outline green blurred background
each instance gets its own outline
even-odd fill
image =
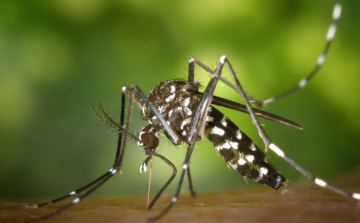
[[[194,57],[210,66],[216,66],[219,57],[225,53],[232,63],[247,92],[256,97],[263,99],[276,95],[292,87],[312,69],[324,45],[326,32],[332,20],[331,15],[335,1],[240,1],[236,0],[216,1],[148,1],[55,0],[51,1],[0,1],[0,198],[14,199],[53,198],[66,194],[92,180],[109,170],[113,162],[116,147],[117,135],[99,121],[92,112],[91,104],[101,102],[117,120],[120,108],[121,87],[136,84],[147,93],[162,80],[174,78],[186,78],[189,58]],[[359,169],[360,149],[360,102],[360,67],[359,63],[360,47],[360,1],[339,1],[343,7],[343,14],[339,23],[338,32],[330,50],[324,66],[313,81],[302,91],[270,106],[266,110],[285,117],[303,125],[303,131],[262,120],[270,137],[288,155],[316,176],[329,180]],[[191,162],[194,186],[197,192],[228,190],[246,187],[258,187],[249,180],[249,186],[236,171],[229,169],[206,139],[197,144]],[[148,173],[139,174],[139,168],[145,156],[140,148],[133,142],[127,147],[122,176],[118,175],[94,194],[106,196],[142,194],[146,197]],[[226,115],[233,120],[263,149],[263,144],[248,116],[222,108]],[[164,136],[157,151],[172,161],[180,169],[187,147],[173,147]],[[154,162],[152,192],[157,192],[170,175],[172,170],[156,158]],[[270,159],[285,176],[293,183],[307,180],[273,153],[269,152]],[[220,84],[215,94],[241,102],[241,98],[226,86]],[[133,131],[139,131],[147,122],[141,119],[139,112],[134,111]],[[196,76],[205,86],[209,80],[206,73],[197,68]],[[166,193],[173,193],[179,179],[175,180]],[[188,192],[186,180],[183,191]],[[230,77],[229,72],[224,72],[225,77]]]

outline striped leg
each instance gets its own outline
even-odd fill
[[[48,202],[39,204],[23,204],[23,207],[28,208],[38,208],[52,204],[63,200],[67,198],[72,196],[77,195],[85,191],[87,191],[84,194],[76,198],[70,203],[58,210],[42,217],[29,220],[25,222],[34,222],[44,220],[52,217],[64,211],[72,206],[76,204],[96,190],[106,182],[116,173],[120,171],[122,167],[122,159],[125,149],[126,142],[129,129],[129,121],[131,117],[131,113],[133,105],[134,95],[130,98],[129,112],[127,120],[128,120],[124,133],[124,139],[123,134],[120,130],[119,135],[116,155],[113,167],[106,173],[102,175],[102,176],[81,188],[71,192],[66,195]],[[120,122],[120,126],[123,126],[124,122],[125,100],[125,94],[123,94],[122,97],[121,115]],[[101,118],[101,116],[94,110],[97,115]]]
[[[175,195],[172,199],[170,204],[158,215],[147,220],[153,221],[162,218],[178,200],[180,191],[186,170],[189,168],[189,164],[192,152],[197,139],[205,133],[206,135],[206,121],[208,109],[212,100],[214,90],[219,79],[221,79],[220,75],[225,63],[227,65],[236,84],[236,90],[242,97],[245,103],[247,109],[265,145],[265,149],[269,148],[299,171],[300,172],[311,180],[316,184],[322,187],[325,187],[337,193],[357,199],[360,199],[360,194],[346,191],[328,184],[325,182],[313,176],[287,156],[285,156],[285,153],[271,141],[262,127],[251,106],[246,94],[237,77],[231,65],[226,56],[221,56],[216,70],[214,71],[204,65],[200,62],[194,59],[189,60],[189,64],[196,63],[212,74],[211,80],[204,91],[201,99],[191,121],[191,130],[186,142],[188,145],[187,153],[183,165],[183,169]],[[266,175],[269,171],[269,168],[263,169],[260,167],[258,172],[258,176],[262,174],[262,176]],[[240,172],[243,170],[239,166],[243,162],[239,158],[240,164],[232,167]],[[278,183],[286,181],[280,177]],[[261,182],[262,177],[254,180]],[[268,182],[269,185],[274,185],[273,182]],[[275,184],[274,188],[278,188],[275,180]],[[189,79],[193,77],[189,74]],[[188,69],[192,72],[193,72],[193,69]],[[249,164],[251,157],[249,161],[247,158]],[[276,176],[282,176],[280,175],[275,175]]]
[[[215,88],[221,74],[224,65],[227,60],[225,56],[222,56],[219,62],[215,71],[208,68],[210,73],[212,73],[212,77],[203,94],[199,102],[195,111],[192,115],[189,134],[186,137],[185,142],[188,146],[186,156],[184,161],[179,183],[176,192],[169,205],[159,214],[147,220],[154,221],[159,219],[163,217],[172,207],[177,201],[179,197],[180,191],[184,177],[186,172],[188,172],[190,160],[195,144],[204,135],[207,110],[209,108]],[[193,84],[194,77],[193,73],[195,69],[191,68],[192,64],[203,64],[192,58],[189,62],[190,69],[189,70],[189,82]],[[203,69],[207,70],[206,68]]]
[[[234,79],[237,86],[238,92],[240,93],[244,100],[247,108],[257,129],[258,129],[259,134],[263,141],[265,145],[265,149],[269,148],[295,168],[309,179],[319,186],[327,188],[337,193],[360,200],[360,193],[355,193],[344,190],[328,184],[320,179],[315,177],[296,163],[293,160],[286,156],[284,152],[272,142],[265,132],[254,113],[252,108],[249,103],[247,96],[244,91],[238,80],[232,67],[226,58],[225,60]]]
[[[161,159],[173,169],[173,173],[172,175],[164,185],[155,196],[152,201],[148,204],[147,210],[150,210],[154,205],[158,199],[167,187],[168,187],[175,177],[177,173],[177,170],[175,166],[167,159],[163,156],[154,152],[153,155],[160,158]],[[142,165],[141,168],[143,168],[146,166]],[[146,168],[142,170],[145,170],[146,172]],[[140,170],[141,172],[141,169]]]
[[[341,13],[341,6],[340,4],[336,4],[334,8],[332,16],[333,20],[333,21],[328,30],[326,36],[326,41],[325,46],[323,50],[320,55],[319,55],[315,66],[307,77],[303,78],[297,85],[284,93],[281,94],[275,97],[270,98],[262,101],[255,98],[249,95],[248,96],[249,100],[253,102],[256,105],[261,108],[263,108],[295,92],[300,90],[305,87],[310,80],[315,76],[324,63],[327,54],[330,46],[334,38],[336,32],[337,26]]]
[[[284,152],[278,147],[273,143],[269,144],[269,148],[273,151],[279,156],[281,157],[295,168],[309,179],[319,186],[324,187],[332,191],[340,194],[346,196],[351,197],[355,199],[360,200],[360,193],[355,193],[344,190],[328,184],[324,181],[316,177],[315,177],[296,163],[293,160],[286,156]]]

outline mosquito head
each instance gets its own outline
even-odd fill
[[[138,143],[139,146],[144,147],[144,151],[146,155],[151,155],[155,150],[159,144],[159,135],[157,130],[150,124],[149,124],[143,128],[140,132],[139,137],[140,141]]]

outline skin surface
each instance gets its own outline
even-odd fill
[[[360,222],[360,205],[359,201],[338,195],[309,183],[296,185],[291,183],[286,188],[276,191],[266,187],[258,189],[251,189],[222,192],[204,193],[199,192],[194,200],[188,193],[181,194],[179,201],[173,208],[160,222],[265,222]],[[162,196],[150,212],[146,210],[146,196],[109,198],[90,198],[54,217],[42,222],[145,222],[147,218],[155,215],[167,205],[171,198],[168,191],[166,195]],[[60,203],[39,209],[26,209],[21,207],[21,201],[1,201],[0,206],[1,213],[0,222],[23,222],[28,219],[43,216],[62,207],[65,203]],[[353,191],[360,191],[360,170],[333,183],[337,186]]]

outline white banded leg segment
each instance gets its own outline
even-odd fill
[[[80,200],[80,198],[77,198],[73,200],[72,203],[75,204],[79,202]]]
[[[270,104],[276,101],[276,98],[271,98],[264,100],[262,104],[266,105],[269,104]]]
[[[317,60],[317,65],[319,66],[323,65],[323,64],[325,61],[326,56],[324,54],[320,54]]]
[[[328,189],[334,192],[341,194],[345,196],[351,197],[355,199],[360,200],[360,194],[358,193],[352,193],[339,188],[333,186],[328,184],[324,181],[318,178],[313,177],[312,175],[297,164],[292,160],[285,156],[284,152],[279,149],[275,144],[271,143],[269,146],[269,148],[279,155],[279,156],[283,158],[293,166],[300,172],[315,183],[317,185]]]
[[[226,56],[224,55],[220,57],[220,63],[224,64],[226,60]]]
[[[327,41],[331,41],[334,37],[336,32],[337,25],[335,24],[331,24],[329,28],[327,33],[326,38]]]
[[[316,182],[314,183],[322,187],[324,187],[328,184],[324,181],[320,179],[316,178],[315,178],[314,182]]]
[[[352,196],[354,199],[360,200],[360,194],[358,193],[353,193]]]
[[[39,205],[37,204],[32,204],[24,203],[23,202],[22,207],[27,208],[31,208],[36,209],[34,208],[39,208]],[[48,203],[51,204],[51,202]]]
[[[301,89],[302,88],[306,85],[308,81],[307,78],[305,78],[301,80],[298,85]]]
[[[341,14],[341,6],[340,4],[336,4],[333,10],[332,16],[333,20],[330,26],[327,31],[326,35],[326,39],[325,46],[323,51],[319,56],[317,60],[316,65],[306,78],[300,81],[296,87],[294,87],[275,97],[270,98],[262,101],[255,98],[251,96],[252,101],[258,106],[262,108],[263,108],[291,94],[303,88],[308,81],[318,73],[319,67],[320,67],[324,64],[325,60],[325,56],[327,53],[331,43],[333,40],[335,36],[337,28],[337,24]]]
[[[333,14],[333,18],[335,21],[339,19],[341,14],[341,4],[336,4],[334,7]]]
[[[285,156],[284,152],[274,144],[272,142],[269,146],[270,149],[275,152],[278,156],[283,157]]]
[[[336,4],[333,11],[333,15],[332,16],[334,21],[329,28],[329,29],[326,36],[327,41],[331,41],[334,37],[336,32],[337,25],[337,21],[340,17],[341,13],[341,6],[340,4]]]
[[[118,171],[114,168],[112,168],[108,171],[112,174],[114,174]]]

